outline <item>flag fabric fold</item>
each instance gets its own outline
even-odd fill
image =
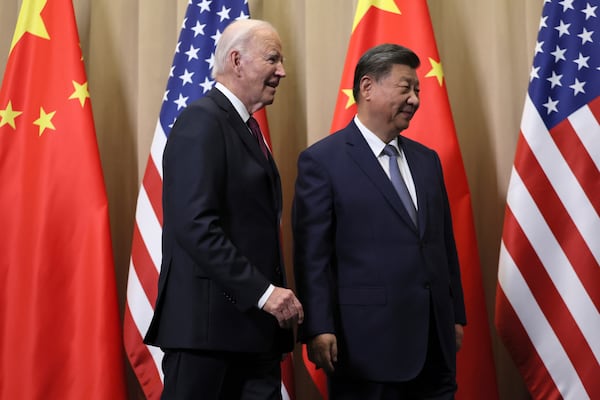
[[[508,188],[504,224],[500,249],[495,322],[499,335],[520,371],[532,398],[600,399],[600,258],[600,96],[600,28],[598,1],[553,1],[544,2],[512,171]]]
[[[2,231],[0,247],[0,399],[126,399],[126,393],[121,334],[106,192],[101,167],[84,64],[71,0],[23,0],[0,91],[0,216]]]
[[[247,0],[190,0],[188,5],[177,45],[152,143],[149,157],[138,197],[129,271],[124,321],[124,344],[130,364],[147,399],[158,399],[162,391],[162,377],[161,363],[163,354],[158,348],[144,345],[143,339],[151,320],[156,299],[161,258],[162,218],[162,154],[171,128],[179,113],[189,104],[206,94],[214,85],[211,75],[214,59],[215,46],[226,26],[235,20],[250,18]],[[293,360],[290,353],[282,363],[282,395],[284,400],[295,398],[294,387]],[[266,140],[270,147],[270,136],[264,109],[254,114]]]
[[[404,134],[437,151],[441,160],[453,218],[455,236],[461,269],[468,323],[465,329],[464,345],[458,354],[458,385],[457,399],[498,399],[498,394],[488,320],[483,289],[469,190],[446,90],[445,79],[437,48],[426,0],[359,0],[357,6],[332,124],[331,132],[341,129],[352,119],[356,112],[352,91],[354,69],[361,55],[371,47],[384,43],[397,43],[410,48],[418,54],[422,63],[418,71],[421,87],[421,106],[409,128]],[[327,398],[325,376],[308,360],[304,351],[305,366],[313,379],[323,398]]]

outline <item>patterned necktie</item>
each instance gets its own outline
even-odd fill
[[[383,153],[389,157],[389,161],[390,179],[410,217],[415,226],[417,226],[417,212],[405,182],[401,175],[398,165],[397,158],[399,154],[397,149],[391,145],[386,145],[383,151]]]
[[[251,130],[252,134],[257,141],[264,156],[268,159],[268,154],[269,152],[263,138],[263,136],[258,123],[252,116],[250,116],[247,122],[247,124]]]

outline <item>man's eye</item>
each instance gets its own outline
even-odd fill
[[[408,85],[403,85],[399,87],[401,88],[403,92],[407,92],[406,93],[411,91],[411,89],[418,95],[420,92],[420,88],[415,87],[415,88],[412,87]]]

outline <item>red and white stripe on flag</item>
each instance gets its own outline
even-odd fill
[[[533,398],[600,399],[600,206],[600,40],[591,34],[600,31],[596,8],[585,2],[554,2],[545,3],[522,119],[517,149],[508,190],[505,218],[499,259],[498,286],[496,297],[496,324],[499,334],[518,367]]]
[[[133,236],[124,318],[124,341],[127,355],[141,387],[147,399],[159,399],[162,392],[163,377],[161,367],[163,353],[159,348],[145,345],[143,339],[152,319],[158,288],[158,277],[161,263],[162,217],[162,155],[166,141],[166,136],[160,124],[157,124],[149,158],[138,197]]]

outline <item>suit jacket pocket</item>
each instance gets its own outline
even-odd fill
[[[387,303],[386,287],[339,287],[339,304],[346,305],[383,305]]]

